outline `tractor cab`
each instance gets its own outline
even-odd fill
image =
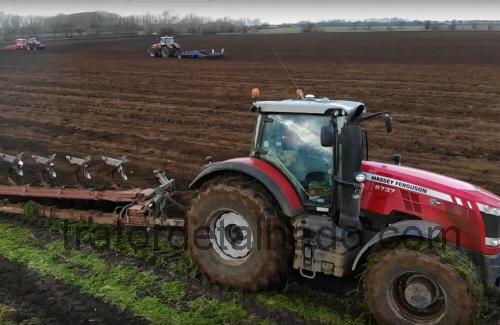
[[[304,205],[312,207],[329,207],[332,203],[333,195],[333,184],[335,168],[335,147],[332,151],[332,146],[322,146],[321,135],[322,129],[331,127],[333,121],[337,128],[337,133],[341,132],[349,116],[357,110],[364,111],[364,105],[360,102],[331,100],[327,98],[317,98],[312,95],[308,95],[303,99],[275,101],[259,101],[254,103],[253,108],[260,113],[251,155],[270,163],[280,170],[294,185],[302,200]]]
[[[159,42],[162,46],[166,46],[170,47],[175,43],[174,38],[175,37],[169,36],[163,36],[161,37],[160,38],[160,42]]]

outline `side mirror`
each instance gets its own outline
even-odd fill
[[[334,128],[330,125],[326,126],[322,126],[321,131],[321,145],[324,147],[333,147],[335,143],[335,132]]]
[[[393,156],[393,160],[394,164],[399,165],[401,165],[401,158],[402,158],[401,154],[394,154]]]
[[[387,133],[391,133],[393,128],[393,120],[391,115],[387,114],[385,117],[385,119],[386,129]]]

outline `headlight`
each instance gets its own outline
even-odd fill
[[[500,247],[500,208],[491,207],[485,204],[477,203],[478,208],[481,212],[482,220],[484,225],[485,233],[485,245],[492,247]]]
[[[355,178],[356,180],[356,182],[361,183],[365,182],[367,177],[366,176],[364,173],[361,173],[357,174]]]
[[[496,247],[500,247],[500,238],[490,238],[486,237],[485,241],[485,245],[488,246],[496,248]]]
[[[477,202],[478,209],[482,212],[487,214],[496,216],[500,216],[500,208],[492,207],[484,204],[478,203]]]

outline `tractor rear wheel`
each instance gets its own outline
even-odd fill
[[[248,179],[235,177],[230,179],[226,178],[218,178],[205,184],[194,199],[188,214],[188,237],[191,253],[201,272],[207,275],[212,281],[224,286],[243,290],[254,291],[285,283],[287,272],[289,268],[292,251],[290,231],[279,208],[273,204],[273,200],[262,186],[258,183]]]
[[[368,307],[371,313],[380,324],[472,324],[477,308],[472,284],[462,276],[456,267],[444,261],[434,252],[430,250],[416,250],[401,246],[396,248],[384,250],[373,257],[366,271],[365,284],[365,291]]]
[[[160,52],[162,57],[166,58],[170,57],[170,49],[166,46],[165,46],[161,48]]]

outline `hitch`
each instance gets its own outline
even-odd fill
[[[55,169],[54,170],[55,165],[53,161],[55,160],[56,154],[53,154],[52,156],[46,157],[36,155],[32,155],[32,157],[37,164],[41,166],[39,173],[41,184],[45,186],[48,186],[48,184],[45,180],[45,175],[48,175],[49,180],[50,179],[56,179],[57,175]]]
[[[11,185],[18,185],[18,182],[16,180],[17,177],[23,177],[24,175],[22,168],[23,168],[24,164],[22,160],[24,153],[19,153],[18,155],[14,156],[6,154],[0,153],[0,158],[4,161],[10,164],[9,169],[9,171],[8,180]]]

